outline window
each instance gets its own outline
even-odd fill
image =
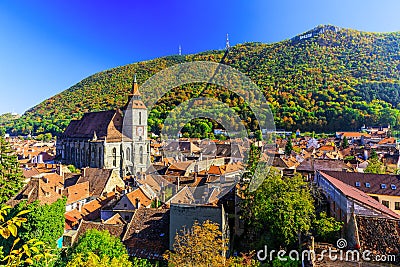
[[[102,147],[99,147],[98,152],[99,153],[98,156],[98,168],[101,168],[102,166],[102,155],[103,157],[102,152]]]
[[[112,152],[113,162],[113,167],[116,167],[117,163],[117,159],[116,148],[113,148]]]
[[[139,112],[139,125],[143,124],[142,123],[142,114],[143,113]]]
[[[130,148],[127,148],[126,151],[126,160],[131,161],[131,152]]]
[[[359,181],[355,182],[355,186],[357,187],[361,187],[359,186],[361,185]]]
[[[379,198],[376,196],[371,196],[371,197],[379,202]]]
[[[391,183],[391,188],[392,190],[396,190],[397,189],[396,185],[392,184]]]
[[[365,185],[367,188],[370,188],[370,183],[366,182]]]
[[[127,206],[126,202],[124,205],[125,209]]]
[[[86,151],[86,166],[90,167],[88,166],[90,166],[90,153],[88,148]]]
[[[381,189],[386,189],[387,188],[386,184],[381,184]]]
[[[382,199],[382,204],[388,208],[389,208],[389,201],[383,200]]]
[[[140,146],[139,153],[140,160],[140,164],[143,164],[143,146]]]
[[[395,202],[395,210],[400,210],[400,202]]]

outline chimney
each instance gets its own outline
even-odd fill
[[[180,189],[180,178],[178,175],[177,180],[177,191],[181,190]]]
[[[43,155],[41,154],[39,154],[37,158],[38,163],[43,163]]]
[[[155,206],[154,204],[155,208],[158,208],[158,203],[159,201],[157,196],[155,196],[154,198]]]
[[[165,196],[165,190],[164,187],[161,191],[161,199],[162,203],[165,203],[165,199],[166,201]]]
[[[86,169],[88,168],[82,168],[82,176],[86,176]]]
[[[140,201],[140,199],[138,198],[136,198],[135,203],[136,209],[139,209],[141,204]]]
[[[57,169],[56,173],[62,177],[63,177],[63,174],[62,165],[60,164],[57,165]]]

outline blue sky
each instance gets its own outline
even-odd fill
[[[178,53],[178,46],[181,44],[183,55],[213,49],[222,49],[225,44],[225,36],[228,32],[232,44],[254,41],[270,43],[293,37],[320,24],[332,24],[343,27],[369,31],[385,32],[400,31],[400,0],[386,1],[356,0],[316,1],[233,1],[204,0],[182,1],[148,1],[62,0],[1,0],[0,5],[0,114],[13,111],[22,113],[45,99],[66,89],[86,77],[99,71],[135,62]]]

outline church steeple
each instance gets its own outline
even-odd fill
[[[139,89],[136,78],[136,74],[135,73],[132,85],[131,96],[132,94],[133,99],[140,99],[141,93],[140,95]]]

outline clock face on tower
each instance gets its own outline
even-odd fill
[[[143,136],[143,132],[144,132],[143,126],[137,126],[136,131],[137,129],[137,135],[139,136]]]

